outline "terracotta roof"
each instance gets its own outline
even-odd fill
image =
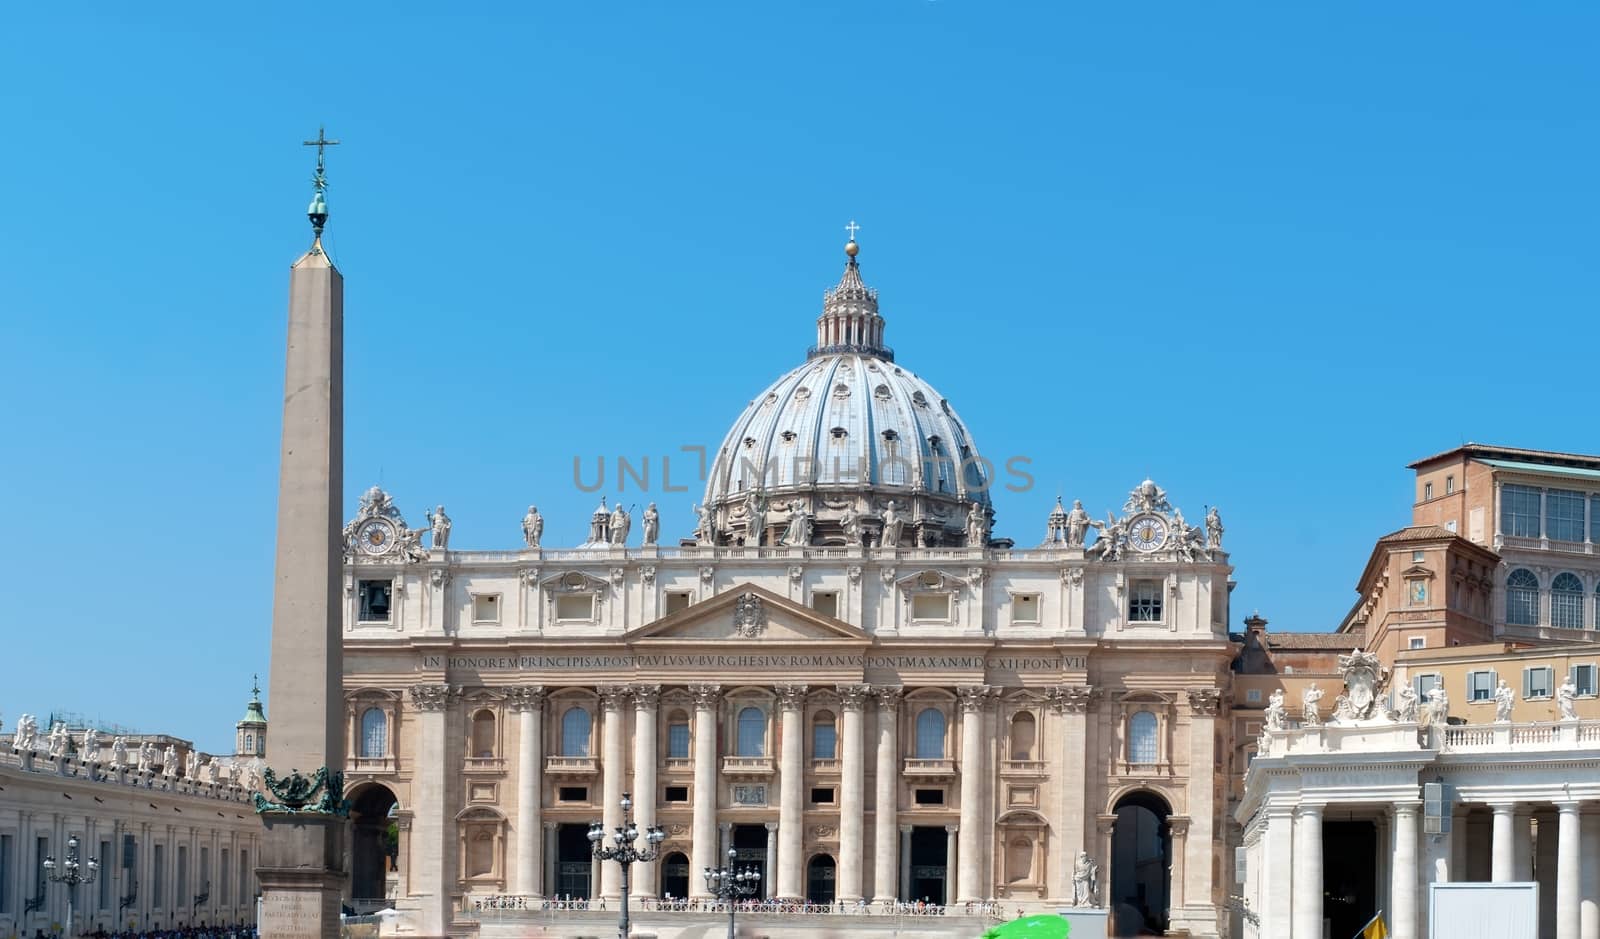
[[[1458,454],[1471,458],[1496,456],[1557,461],[1568,464],[1579,463],[1600,466],[1600,455],[1579,454],[1564,452],[1489,445],[1469,442],[1461,446],[1432,455],[1408,464],[1408,468],[1414,469],[1446,457]]]
[[[1264,634],[1267,647],[1274,650],[1306,649],[1313,650],[1339,650],[1346,651],[1364,644],[1364,631],[1342,633],[1334,632],[1269,632]]]
[[[1449,540],[1458,537],[1457,533],[1450,531],[1442,526],[1432,525],[1407,527],[1381,537],[1378,542],[1382,544],[1386,543],[1443,540]]]

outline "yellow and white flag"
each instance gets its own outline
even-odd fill
[[[1354,939],[1388,939],[1389,935],[1380,910],[1369,923],[1364,926]]]

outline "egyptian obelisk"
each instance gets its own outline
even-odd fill
[[[323,251],[321,236],[327,217],[324,148],[331,143],[319,132],[317,167],[310,211],[314,244],[291,266],[269,689],[274,721],[266,759],[270,774],[268,791],[256,797],[256,805],[267,831],[256,872],[263,892],[259,930],[262,939],[337,939],[349,818],[343,795],[342,649],[340,612],[343,384],[342,277]]]

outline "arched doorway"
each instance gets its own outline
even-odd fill
[[[836,868],[834,859],[827,855],[816,855],[811,858],[807,865],[806,888],[806,897],[809,902],[816,904],[832,904],[835,898]]]
[[[681,852],[667,854],[661,861],[660,875],[661,895],[662,899],[686,899],[689,893],[689,879],[690,867],[688,858]]]
[[[398,807],[397,797],[388,787],[378,783],[368,783],[358,788],[351,800],[352,841],[351,846],[351,900],[356,901],[383,901],[386,896],[386,881],[388,873],[398,871],[398,830],[395,817]]]
[[[1118,801],[1111,853],[1110,904],[1119,927],[1127,919],[1151,933],[1163,936],[1168,923],[1170,889],[1171,839],[1166,820],[1172,812],[1166,801],[1153,793],[1141,791],[1128,794]]]

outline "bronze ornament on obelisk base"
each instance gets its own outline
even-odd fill
[[[324,253],[320,239],[327,217],[324,151],[331,143],[319,131],[317,166],[314,197],[308,212],[314,231],[314,244],[291,268],[269,692],[274,718],[265,776],[268,793],[255,795],[255,807],[267,829],[256,872],[262,891],[259,926],[261,939],[337,939],[349,832],[348,805],[343,794],[342,658],[339,586],[344,549],[341,526],[343,365],[342,277]]]

